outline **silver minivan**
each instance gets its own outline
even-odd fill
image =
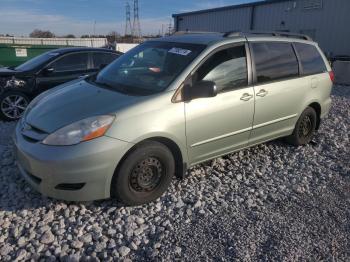
[[[322,119],[329,111],[331,103],[330,97],[333,74],[325,57],[316,43],[303,36],[231,33],[222,34],[218,33],[184,33],[146,42],[129,51],[96,75],[62,85],[44,93],[32,101],[17,126],[14,138],[19,169],[26,180],[37,190],[47,196],[70,201],[86,201],[115,197],[127,205],[137,205],[155,200],[164,193],[174,176],[183,176],[188,168],[201,162],[274,139],[284,137],[287,142],[297,146],[310,142]]]

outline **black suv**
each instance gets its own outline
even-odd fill
[[[34,58],[15,68],[0,68],[0,118],[4,120],[15,120],[20,118],[31,99],[46,90],[69,81],[94,74],[102,68],[110,63],[121,55],[122,53],[106,49],[96,48],[82,48],[65,48],[49,51]]]

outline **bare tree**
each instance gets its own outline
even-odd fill
[[[77,37],[73,34],[69,34],[62,37],[66,38],[75,38]]]
[[[37,29],[36,29],[30,33],[30,37],[37,38],[54,38],[55,36],[55,34],[49,31],[45,31]]]
[[[113,43],[117,42],[117,39],[120,38],[120,34],[119,33],[115,31],[113,31],[109,32],[106,36],[106,37],[109,43]]]

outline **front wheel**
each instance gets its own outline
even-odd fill
[[[20,119],[22,116],[29,103],[29,98],[24,94],[18,91],[8,91],[0,95],[0,118],[7,121],[12,121]]]
[[[317,120],[317,116],[315,110],[311,107],[307,107],[303,112],[297,122],[295,128],[293,132],[290,136],[286,138],[286,141],[291,144],[297,146],[308,144],[312,139],[316,129]]]
[[[175,160],[170,150],[164,145],[158,142],[152,141],[145,142],[138,146],[129,154],[115,173],[112,181],[111,190],[112,195],[125,204],[133,206],[148,203],[160,197],[166,190],[170,184],[175,171]]]

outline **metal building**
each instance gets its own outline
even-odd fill
[[[251,30],[262,31],[280,31],[307,34],[317,42],[328,56],[343,55],[350,56],[350,0],[268,0],[245,4],[235,5],[211,9],[178,14],[173,14],[175,29],[177,31],[215,31],[219,32],[236,31],[247,31]]]

